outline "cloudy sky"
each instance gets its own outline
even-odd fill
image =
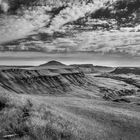
[[[74,63],[92,63],[96,65],[121,66],[140,66],[140,28],[139,23],[132,27],[132,23],[128,25],[122,26],[118,28],[116,20],[110,19],[111,20],[103,19],[92,19],[91,16],[86,16],[92,14],[100,8],[104,7],[104,3],[98,0],[93,4],[86,4],[63,7],[60,7],[61,10],[57,14],[53,15],[48,12],[50,14],[46,14],[46,11],[52,10],[52,7],[47,6],[37,7],[34,11],[26,10],[19,16],[21,12],[19,9],[18,14],[14,15],[4,13],[0,15],[0,64],[16,64],[37,65],[40,63],[54,59],[62,61],[69,64]],[[0,6],[5,12],[10,6],[8,2],[7,7],[0,0]],[[78,24],[74,22],[82,18],[84,19],[84,24]],[[109,30],[105,27],[112,27]],[[136,18],[137,14],[134,15]]]

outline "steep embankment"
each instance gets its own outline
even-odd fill
[[[12,68],[8,68],[10,69],[0,70],[0,86],[8,90],[13,91],[17,93],[39,94],[55,94],[57,93],[58,95],[63,93],[71,91],[71,85],[75,85],[77,86],[81,85],[85,82],[84,78],[85,78],[83,73],[81,72],[71,72],[67,70],[64,70],[58,71],[54,69],[47,69],[35,70]],[[55,73],[56,71],[61,73]],[[53,72],[50,71],[52,70]]]
[[[3,69],[0,70],[0,88],[1,88],[3,92],[13,92],[18,94],[22,94],[51,95],[59,96],[60,95],[69,95],[73,97],[90,98],[98,98],[108,100],[114,100],[137,94],[137,89],[138,91],[137,85],[134,84],[121,79],[113,79],[115,78],[110,79],[110,77],[102,78],[104,77],[98,78],[91,74],[86,75],[85,73],[84,75],[85,69],[83,70],[70,66],[61,65],[57,66],[54,65],[48,66],[49,63],[44,66],[35,67],[21,68],[11,67]]]

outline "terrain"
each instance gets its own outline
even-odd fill
[[[0,139],[21,140],[139,140],[140,136],[139,132],[140,130],[140,112],[139,83],[139,76],[136,72],[137,68],[133,68],[133,73],[128,70],[132,68],[116,68],[97,66],[91,64],[83,65],[66,65],[57,61],[50,61],[50,62],[37,66],[1,66],[0,71]],[[128,82],[122,78],[129,80],[130,76],[133,82]],[[90,71],[88,68],[95,69],[95,71]],[[120,76],[121,78],[115,78]]]

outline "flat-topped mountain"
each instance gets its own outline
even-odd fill
[[[103,72],[101,73],[105,72],[109,72],[115,69],[113,67],[101,66],[95,66],[92,64],[73,64],[75,65],[70,65],[77,68],[78,68],[85,73],[98,73]]]
[[[104,66],[94,66],[94,69],[99,72],[110,72],[114,70],[114,67]]]

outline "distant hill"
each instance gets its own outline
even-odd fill
[[[52,60],[54,61],[48,61],[50,62],[40,65],[41,66],[66,66],[66,65],[60,62],[56,61]]]
[[[79,64],[73,64],[75,65],[70,65],[76,67],[83,71],[85,73],[91,73],[104,72],[109,72],[113,70],[114,68],[113,67],[101,66],[95,66],[92,64],[81,64],[77,65]]]
[[[131,74],[140,75],[140,68],[134,67],[119,67],[117,68],[113,71],[110,73],[117,74]]]
[[[113,67],[103,66],[94,66],[94,69],[98,72],[109,72],[114,70],[114,68]]]

